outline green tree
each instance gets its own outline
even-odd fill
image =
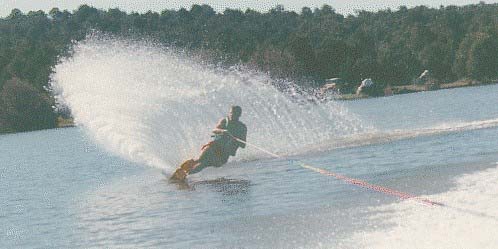
[[[475,35],[475,39],[470,49],[469,55],[469,59],[467,65],[467,72],[472,78],[480,80],[485,80],[498,79],[498,36],[485,33],[479,33]]]
[[[14,9],[13,9],[7,18],[10,19],[16,19],[22,17],[23,15],[22,11],[16,8]]]
[[[13,78],[5,83],[0,93],[0,119],[7,130],[20,131],[27,131],[40,129],[53,128],[56,126],[55,115],[52,109],[50,100],[47,95],[41,92],[25,82],[24,82],[17,78]]]
[[[312,45],[311,47],[311,42],[309,37],[298,36],[289,41],[289,48],[290,52],[296,60],[297,66],[306,73],[311,75],[315,72],[316,68],[316,59]]]

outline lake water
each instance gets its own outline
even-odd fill
[[[269,158],[234,161],[221,168],[206,170],[190,177],[188,186],[169,184],[161,169],[131,162],[99,145],[80,128],[58,129],[0,136],[0,248],[495,248],[498,243],[498,109],[498,85],[455,89],[344,102],[343,106],[373,129],[333,141],[331,148],[274,159]],[[443,207],[430,207],[345,183],[336,179],[300,167],[299,161],[327,170],[443,203]],[[241,120],[252,118],[244,115]]]

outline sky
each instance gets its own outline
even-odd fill
[[[390,8],[395,10],[402,5],[409,7],[424,5],[431,7],[438,7],[441,5],[459,5],[476,4],[480,2],[479,0],[413,0],[409,1],[393,0],[280,0],[276,1],[272,0],[170,0],[145,0],[141,1],[131,0],[65,0],[61,1],[49,0],[0,0],[0,17],[5,17],[9,15],[12,9],[17,8],[26,13],[32,10],[43,10],[47,12],[55,6],[62,10],[66,9],[71,11],[76,9],[83,4],[87,4],[101,9],[116,8],[129,12],[133,11],[142,13],[150,10],[159,12],[165,9],[178,9],[183,7],[189,9],[192,4],[208,4],[213,7],[216,11],[222,11],[227,8],[240,9],[244,10],[248,8],[254,9],[262,12],[267,11],[278,4],[282,4],[287,10],[293,10],[298,12],[305,6],[314,8],[323,6],[325,4],[332,6],[337,12],[345,15],[350,14],[354,14],[354,10],[362,10],[375,11]],[[498,0],[492,1],[489,0],[485,3],[497,3]]]

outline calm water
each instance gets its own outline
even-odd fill
[[[349,239],[352,234],[365,230],[377,229],[377,224],[366,218],[373,215],[371,207],[399,201],[395,198],[349,185],[299,167],[297,160],[338,173],[366,180],[372,183],[419,195],[442,193],[453,187],[453,179],[461,174],[479,171],[496,166],[498,159],[498,85],[448,90],[347,102],[343,103],[347,108],[377,130],[370,140],[358,138],[345,144],[343,148],[282,159],[232,163],[221,169],[208,169],[191,178],[189,186],[181,186],[168,183],[160,170],[129,162],[109,154],[92,143],[79,128],[60,129],[0,136],[0,248],[257,248],[354,248]]]

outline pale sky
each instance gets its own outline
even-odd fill
[[[325,4],[332,6],[337,12],[345,15],[354,13],[355,10],[364,9],[370,11],[389,8],[396,10],[399,6],[404,5],[410,7],[421,5],[425,5],[431,7],[438,7],[441,5],[457,5],[476,4],[480,2],[479,0],[414,0],[410,1],[392,0],[280,0],[276,1],[272,0],[241,0],[237,1],[231,0],[169,0],[165,1],[155,0],[146,0],[142,1],[130,0],[66,0],[62,1],[48,0],[0,0],[0,17],[4,17],[8,16],[13,8],[17,8],[26,13],[31,10],[43,10],[47,12],[53,7],[57,7],[62,10],[66,9],[71,11],[76,9],[83,4],[87,4],[101,9],[116,8],[129,12],[134,11],[142,13],[151,10],[159,12],[165,9],[178,9],[182,7],[189,9],[192,4],[208,4],[213,7],[216,11],[221,11],[227,8],[241,9],[244,10],[249,8],[264,12],[279,4],[284,5],[285,9],[299,12],[303,6],[314,7],[320,7]],[[485,3],[497,3],[498,0],[493,1],[489,0]]]

